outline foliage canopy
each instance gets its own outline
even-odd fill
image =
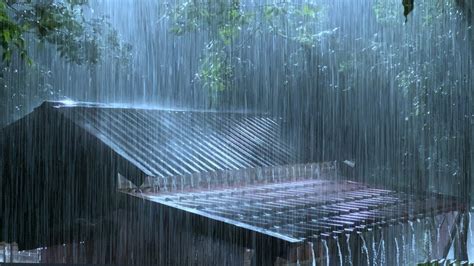
[[[26,60],[31,64],[31,60],[28,56],[28,42],[45,42],[55,45],[60,56],[73,63],[80,64],[97,64],[106,47],[111,52],[123,55],[130,51],[131,46],[121,42],[116,31],[110,26],[105,17],[95,18],[89,18],[87,12],[88,0],[7,0],[0,2],[0,40],[2,60],[8,64],[16,51],[20,55],[21,59]]]
[[[223,0],[188,0],[171,10],[172,25],[171,31],[177,35],[200,31],[208,31],[209,39],[203,52],[203,57],[199,71],[196,75],[202,86],[212,92],[220,92],[232,87],[232,80],[234,71],[232,63],[240,59],[234,54],[247,43],[250,37],[259,34],[270,33],[308,47],[314,46],[321,34],[315,31],[323,10],[322,6],[311,2],[300,4],[284,1],[272,4],[253,6],[245,6],[238,0],[227,1]]]

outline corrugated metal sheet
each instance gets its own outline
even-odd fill
[[[164,205],[179,209],[214,220],[237,226],[242,229],[251,231],[292,243],[317,240],[321,238],[336,238],[345,234],[364,232],[372,229],[434,216],[438,214],[465,209],[465,205],[452,197],[436,194],[414,195],[396,191],[376,188],[359,182],[339,180],[334,176],[335,164],[323,163],[321,164],[305,164],[282,167],[288,169],[279,178],[279,182],[270,182],[244,186],[187,192],[156,193],[152,192],[132,192],[131,195]],[[274,169],[270,174],[281,173],[280,169]]]
[[[49,103],[51,107],[61,112],[78,125],[94,135],[149,176],[165,178],[222,171],[236,170],[287,164],[293,162],[293,155],[291,147],[281,139],[281,120],[263,115],[196,111],[182,111],[151,109],[140,109],[81,104],[68,105],[57,103]]]

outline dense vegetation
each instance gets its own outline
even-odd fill
[[[85,63],[92,64],[98,63],[103,49],[119,50],[124,48],[118,37],[117,33],[108,24],[105,17],[97,18],[88,18],[84,12],[89,0],[43,1],[21,0],[8,0],[0,3],[0,21],[2,30],[0,37],[2,59],[7,63],[11,62],[14,52],[18,53],[21,58],[27,60],[31,65],[31,61],[27,55],[27,46],[32,44],[26,42],[28,35],[31,37],[29,42],[46,42],[54,45],[60,55],[72,63],[81,64]]]
[[[0,65],[2,69],[0,73],[0,85],[3,89],[0,93],[0,121],[2,125],[24,114],[29,108],[28,102],[34,98],[33,105],[42,99],[56,98],[60,92],[60,88],[53,88],[48,84],[47,80],[52,74],[50,70],[30,56],[29,50],[35,48],[41,53],[55,50],[58,55],[71,64],[82,65],[92,68],[106,56],[114,58],[121,62],[128,61],[131,45],[120,40],[118,33],[108,22],[106,16],[92,17],[87,0],[67,0],[63,1],[47,0],[7,0],[0,2],[0,54],[2,58]],[[14,77],[15,83],[10,81]],[[35,59],[40,59],[40,55]]]
[[[317,160],[332,158],[352,158],[365,163],[361,175],[374,181],[412,188],[425,188],[460,194],[462,189],[470,186],[470,145],[472,137],[472,90],[468,89],[472,83],[468,65],[461,58],[470,58],[472,49],[458,45],[472,38],[470,31],[453,31],[450,24],[442,23],[450,15],[451,22],[470,27],[454,1],[432,1],[415,3],[411,0],[395,1],[374,1],[372,8],[376,22],[357,32],[340,34],[340,28],[323,28],[329,15],[336,16],[318,1],[309,1],[302,4],[282,3],[254,6],[245,5],[238,1],[184,1],[172,13],[172,31],[179,36],[196,31],[208,34],[196,80],[205,88],[211,90],[217,104],[226,105],[237,102],[249,94],[262,96],[262,92],[250,92],[243,89],[251,86],[247,80],[260,79],[243,69],[248,60],[241,52],[246,45],[255,45],[252,41],[255,36],[264,36],[281,45],[277,50],[285,54],[273,55],[280,68],[273,70],[270,77],[276,80],[266,83],[263,90],[268,90],[270,99],[258,98],[263,106],[272,106],[274,112],[289,118],[295,127],[303,127],[301,135],[297,137],[306,151],[305,155]],[[329,142],[322,153],[320,143]],[[363,35],[364,31],[377,33],[372,36]],[[404,16],[404,25],[399,23],[400,14]],[[347,5],[340,9],[349,10],[351,4]],[[351,28],[349,23],[339,27]],[[410,28],[410,24],[418,25],[416,29]]]
[[[384,182],[434,188],[446,187],[441,178],[447,176],[465,181],[454,182],[457,188],[468,186],[470,149],[472,134],[472,80],[468,62],[473,50],[468,45],[474,38],[465,14],[461,13],[455,4],[463,1],[376,0],[365,6],[356,6],[350,1],[340,1],[338,8],[355,16],[347,18],[324,1],[310,0],[296,4],[291,1],[278,1],[257,5],[253,1],[233,0],[183,0],[169,6],[163,16],[167,28],[154,29],[156,24],[148,23],[153,30],[172,34],[178,51],[197,49],[198,58],[188,57],[199,62],[189,70],[195,74],[191,80],[173,76],[177,81],[162,83],[176,85],[169,94],[186,96],[193,86],[203,90],[213,108],[223,108],[232,105],[259,109],[287,117],[302,133],[294,138],[312,160],[347,158],[369,163],[378,169],[362,173],[366,177],[385,176]],[[92,14],[88,1],[20,0],[0,1],[2,71],[0,76],[2,125],[21,116],[35,104],[44,99],[57,99],[67,95],[48,81],[56,75],[45,62],[64,60],[73,65],[82,65],[93,90],[105,90],[97,83],[96,68],[101,65],[127,64],[132,47],[123,42],[104,16]],[[140,73],[144,68],[127,67],[112,79],[133,75],[126,84],[136,91],[148,89],[146,81],[155,78],[152,72]],[[171,71],[175,74],[188,66],[180,65]],[[399,183],[400,176],[407,179]],[[94,94],[89,100],[97,100]]]

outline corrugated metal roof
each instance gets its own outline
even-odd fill
[[[277,238],[290,243],[305,241],[317,241],[322,238],[336,238],[341,235],[366,231],[399,223],[464,209],[464,205],[453,197],[435,194],[413,195],[395,191],[375,188],[362,183],[340,180],[328,180],[326,174],[315,174],[314,170],[322,168],[316,164],[295,166],[301,168],[311,169],[295,180],[289,181],[295,177],[290,177],[284,182],[260,184],[250,186],[198,191],[191,193],[131,193],[131,195],[164,205],[183,210],[187,212],[232,225],[270,237]]]
[[[292,148],[281,138],[281,119],[271,117],[263,115],[223,112],[191,111],[182,111],[158,109],[130,108],[89,104],[73,104],[49,103],[49,106],[61,112],[82,128],[94,135],[149,176],[166,178],[180,176],[219,171],[235,170],[286,164],[293,162]]]

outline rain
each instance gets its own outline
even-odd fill
[[[443,265],[474,263],[473,179],[474,157],[474,3],[468,0],[0,0],[0,263],[29,263],[177,265]]]

